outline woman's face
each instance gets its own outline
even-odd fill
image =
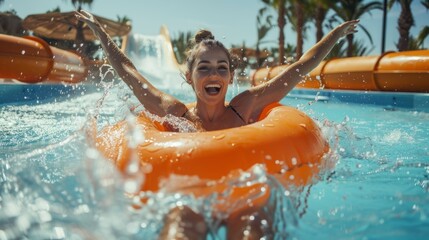
[[[192,85],[198,99],[206,102],[207,103],[216,103],[220,101],[224,102],[229,82],[232,83],[233,74],[230,70],[228,57],[224,50],[218,47],[210,47],[202,46],[199,50],[194,62],[192,70],[187,77],[190,84]]]

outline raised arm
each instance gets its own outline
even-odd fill
[[[154,87],[146,78],[141,75],[130,60],[117,46],[106,32],[99,22],[95,19],[93,15],[83,10],[79,12],[75,12],[77,19],[86,23],[92,30],[99,39],[109,61],[111,65],[124,82],[128,85],[138,99],[148,111],[163,117],[167,114],[171,114],[177,116],[182,116],[187,110],[186,106],[175,98],[174,97],[163,92]]]
[[[231,105],[240,111],[241,114],[249,119],[254,119],[267,104],[279,101],[283,98],[302,80],[302,76],[306,75],[313,69],[318,66],[336,44],[338,40],[347,35],[356,32],[356,26],[359,20],[352,20],[344,23],[335,28],[311,48],[296,62],[292,64],[271,80],[248,90],[239,95],[231,101]]]

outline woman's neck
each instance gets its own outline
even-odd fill
[[[226,110],[225,103],[223,102],[216,103],[215,105],[210,105],[202,103],[197,102],[196,106],[195,106],[194,110],[195,115],[204,123],[205,122],[213,122],[215,121],[223,116]]]

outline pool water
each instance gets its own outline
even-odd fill
[[[99,127],[119,121],[130,115],[128,110],[137,103],[123,84],[115,82],[99,86],[100,91],[89,92],[61,101],[30,102],[2,105],[0,109],[0,239],[154,239],[162,224],[163,215],[173,205],[186,204],[209,212],[210,200],[200,200],[179,194],[153,193],[143,193],[150,200],[138,210],[129,206],[140,201],[123,195],[128,184],[144,180],[131,176],[120,176],[112,166],[90,147],[88,133],[90,118],[97,116]],[[333,171],[325,172],[319,181],[298,191],[292,192],[279,186],[273,199],[278,199],[276,216],[277,232],[276,239],[370,239],[426,239],[429,233],[429,113],[410,109],[394,110],[375,105],[362,105],[286,97],[282,103],[296,107],[311,116],[321,127],[333,150],[332,161],[337,162]],[[188,91],[180,87],[163,89],[184,101],[194,101]],[[212,239],[223,239],[224,229],[218,230],[219,224],[211,221]],[[252,173],[255,180],[268,177],[257,167]],[[229,98],[241,90],[247,86],[233,86]]]
[[[307,213],[301,220],[300,229],[297,233],[299,239],[309,239],[313,236],[323,239],[329,238],[366,239],[423,239],[427,237],[428,231],[429,171],[428,126],[429,117],[428,113],[411,111],[394,111],[386,110],[382,107],[361,106],[329,103],[308,107],[319,118],[325,117],[337,125],[339,142],[338,150],[340,157],[334,173],[329,180],[320,182],[312,187],[309,199]]]

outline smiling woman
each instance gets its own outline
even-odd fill
[[[231,58],[228,52],[223,45],[218,45],[216,49],[210,51],[206,48],[201,49],[197,50],[192,50],[190,56],[187,57],[188,74],[186,75],[187,81],[193,88],[195,91],[198,84],[203,86],[205,91],[209,95],[218,95],[221,91],[226,89],[225,85],[232,83],[232,77],[230,69],[234,69],[232,65],[230,67],[229,63]],[[211,75],[216,76],[212,80],[207,82],[199,81],[194,81],[191,79],[199,79],[206,78]],[[196,71],[192,71],[194,63],[197,59],[198,60],[195,67]],[[198,53],[198,57],[194,56]],[[215,44],[213,41],[211,45]]]
[[[238,61],[224,46],[221,42],[215,40],[210,31],[202,30],[195,35],[192,48],[188,51],[186,64],[187,68],[186,73],[186,81],[191,85],[194,90],[198,100],[195,106],[189,109],[185,114],[192,122],[199,122],[204,130],[216,130],[242,126],[248,123],[232,105],[225,104],[225,98],[228,86],[233,82],[234,71],[235,67],[233,63]]]
[[[195,105],[191,108],[174,97],[155,88],[145,77],[141,75],[130,60],[118,49],[99,22],[88,12],[82,11],[76,13],[77,18],[86,23],[100,40],[111,64],[121,78],[132,90],[138,99],[148,111],[161,117],[169,114],[178,117],[182,117],[198,125],[201,131],[218,130],[242,126],[255,122],[263,109],[269,104],[279,101],[301,81],[302,76],[308,73],[322,61],[339,39],[355,31],[358,20],[346,22],[334,29],[297,61],[268,82],[249,89],[239,94],[231,100],[229,104],[225,104],[225,97],[227,92],[228,84],[232,83],[234,74],[234,60],[229,52],[222,43],[215,39],[211,32],[205,30],[198,32],[195,36],[192,48],[189,50],[187,59],[186,80],[193,88],[197,99]]]
[[[141,75],[131,61],[119,50],[100,23],[95,19],[93,15],[85,11],[76,12],[76,17],[87,24],[100,40],[103,47],[112,66],[125,83],[129,86],[146,110],[161,117],[172,115],[176,117],[181,117],[196,124],[203,131],[222,130],[239,127],[256,122],[263,111],[269,105],[279,101],[301,81],[303,75],[307,74],[321,62],[330,51],[339,39],[355,31],[358,20],[345,22],[333,30],[299,59],[296,63],[292,64],[271,80],[243,92],[234,97],[229,103],[225,102],[228,84],[232,83],[234,74],[234,61],[229,52],[221,42],[217,41],[209,31],[204,30],[197,33],[187,58],[186,81],[193,87],[196,97],[196,104],[189,106],[174,97],[155,88],[145,77]],[[252,209],[252,212],[241,212],[237,214],[232,229],[227,233],[236,234],[232,239],[244,238],[244,228],[247,235],[258,239],[264,236],[266,226],[254,226],[247,221],[241,221],[242,216],[262,216],[263,212],[259,209]],[[199,219],[189,218],[182,216],[185,218],[166,218],[170,219],[182,219],[180,224],[176,224],[178,220],[166,224],[165,227],[181,235],[169,236],[165,238],[175,238],[192,237],[192,239],[204,239],[204,231],[197,233],[191,229],[178,229],[182,225],[192,225]],[[178,210],[171,213],[180,215],[189,211],[183,211]],[[254,141],[256,145],[260,145],[258,141]],[[270,226],[269,221],[265,221]],[[198,238],[194,234],[199,234]]]

